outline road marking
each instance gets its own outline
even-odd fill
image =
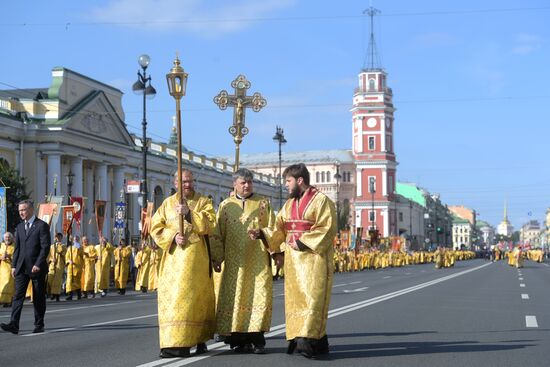
[[[525,285],[526,284],[522,283],[521,282],[520,287],[525,287]]]
[[[483,268],[493,263],[487,263],[483,265],[446,276],[414,286],[362,301],[328,311],[328,318],[331,318],[360,309],[409,293],[443,282]],[[229,347],[223,343],[215,343],[209,346],[209,353],[203,356],[167,361],[163,359],[154,361],[137,366],[138,367],[152,367],[162,365],[165,367],[179,367],[193,363],[219,354],[229,350]],[[286,325],[282,324],[271,328],[270,332],[265,334],[266,338],[282,334],[286,332]]]
[[[34,334],[28,334],[20,335],[25,337],[40,336],[52,333],[62,332],[65,331],[69,331],[97,326],[108,325],[127,321],[131,321],[146,318],[155,317],[159,314],[153,314],[135,317],[123,319],[114,320],[103,322],[85,325],[76,327],[59,329],[55,329],[50,331],[46,331],[42,333]]]
[[[537,321],[536,316],[525,316],[526,327],[533,328],[538,328],[538,324]]]
[[[84,309],[89,309],[93,308],[106,307],[119,305],[132,303],[136,303],[139,301],[124,301],[124,302],[95,305],[82,306],[78,307],[74,307],[58,309],[46,311],[46,315],[47,314],[55,313],[65,311],[70,311]],[[6,315],[4,316],[0,316],[0,318],[3,318],[10,317],[10,315]]]
[[[359,288],[352,290],[345,290],[342,292],[347,293],[351,293],[360,292],[365,290],[369,288],[367,287],[361,287],[363,288]]]
[[[349,285],[347,283],[343,284],[333,285],[333,288],[338,287],[345,286]]]
[[[519,277],[518,280],[522,281],[525,280],[521,277]]]
[[[357,281],[349,283],[349,285],[359,284],[362,282],[360,281]]]
[[[284,296],[284,293],[280,293],[282,294],[278,294],[273,297],[276,297]]]
[[[390,276],[387,276],[383,277],[383,279],[387,279],[392,277]]]
[[[550,267],[550,265],[546,264],[545,262],[543,265],[548,267],[549,265]]]
[[[407,272],[409,273],[405,273],[405,275],[411,275],[413,273]]]
[[[521,294],[521,298],[524,299],[529,299],[529,295],[527,294]]]

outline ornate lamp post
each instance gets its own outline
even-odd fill
[[[235,94],[230,96],[226,90],[221,90],[218,95],[214,97],[214,103],[218,105],[221,110],[225,110],[229,106],[234,106],[233,124],[229,129],[229,133],[233,136],[235,144],[235,160],[234,171],[237,171],[239,167],[239,155],[240,145],[245,135],[248,135],[248,129],[245,125],[245,116],[246,108],[251,108],[255,112],[259,112],[267,103],[266,99],[258,92],[254,93],[251,97],[246,95],[246,91],[250,88],[251,84],[244,75],[239,75],[236,79],[232,81],[231,85],[235,90]]]
[[[282,193],[283,182],[282,173],[282,145],[286,143],[287,141],[284,136],[284,132],[282,128],[278,126],[276,128],[276,132],[273,138],[274,141],[278,142],[279,154],[279,193],[280,195],[279,200],[280,204],[279,206],[279,210],[281,209],[283,204]]]
[[[173,67],[166,75],[169,93],[176,101],[176,119],[177,141],[178,188],[179,198],[181,204],[183,204],[184,198],[183,194],[182,173],[182,149],[181,126],[181,110],[180,105],[181,99],[185,94],[188,75],[180,65],[180,61],[177,55],[173,66]],[[182,235],[184,233],[183,216],[179,215],[179,231]]]
[[[68,191],[68,199],[67,203],[70,205],[71,204],[70,201],[72,194],[72,188],[74,177],[75,176],[72,172],[71,169],[68,174],[66,176]]]
[[[151,76],[147,76],[146,71],[147,68],[150,63],[150,57],[144,53],[138,58],[138,62],[142,69],[142,71],[137,71],[138,79],[133,85],[132,89],[134,93],[143,95],[143,111],[142,128],[143,132],[142,141],[143,165],[143,180],[141,185],[142,203],[142,207],[146,207],[148,199],[147,176],[147,141],[146,130],[147,126],[146,113],[146,98],[152,99],[156,94],[156,90],[151,84]]]

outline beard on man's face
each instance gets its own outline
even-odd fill
[[[300,189],[298,185],[297,185],[291,189],[289,193],[289,198],[293,199],[295,198],[299,198],[301,194],[301,193]]]

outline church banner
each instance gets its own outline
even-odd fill
[[[70,204],[75,208],[74,215],[74,220],[78,226],[80,225],[82,217],[83,207],[83,198],[81,197],[75,197],[71,196],[70,199]]]
[[[74,217],[75,208],[71,205],[69,205],[69,206],[62,206],[62,212],[63,212],[62,216],[63,220],[62,222],[63,234],[66,235],[71,233],[71,228]]]
[[[95,203],[95,211],[97,227],[99,237],[100,237],[104,234],[102,232],[105,218],[106,202],[107,201],[100,200],[96,200]]]
[[[125,203],[123,202],[117,202],[116,204],[114,228],[121,229],[125,228]]]
[[[59,206],[55,203],[41,203],[39,206],[38,214],[38,218],[42,220],[48,224],[50,226],[51,226],[54,215],[57,211]]]
[[[7,232],[7,209],[6,192],[6,188],[4,187],[0,187],[0,231],[1,235],[2,235]]]

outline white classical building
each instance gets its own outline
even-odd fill
[[[107,212],[103,234],[112,233],[114,202],[121,201],[121,193],[127,180],[139,180],[142,176],[142,157],[141,140],[127,132],[121,100],[123,93],[118,89],[63,67],[57,67],[52,70],[52,82],[50,88],[8,90],[0,91],[0,158],[19,171],[20,175],[27,178],[29,191],[33,200],[38,203],[43,202],[47,194],[68,195],[67,176],[70,172],[74,176],[71,195],[85,197],[82,233],[97,241],[97,234],[93,206],[96,200],[107,200]],[[197,190],[212,197],[216,206],[232,189],[232,177],[233,167],[225,163],[185,150],[182,156],[184,167],[192,170],[196,181],[195,186]],[[150,194],[149,199],[158,207],[164,198],[170,195],[173,184],[172,176],[176,169],[176,147],[166,143],[151,142],[149,147],[147,181]],[[277,208],[278,188],[273,177],[256,174],[255,191],[269,197]],[[136,194],[124,194],[128,206],[127,221],[130,234],[137,235],[140,212]]]

